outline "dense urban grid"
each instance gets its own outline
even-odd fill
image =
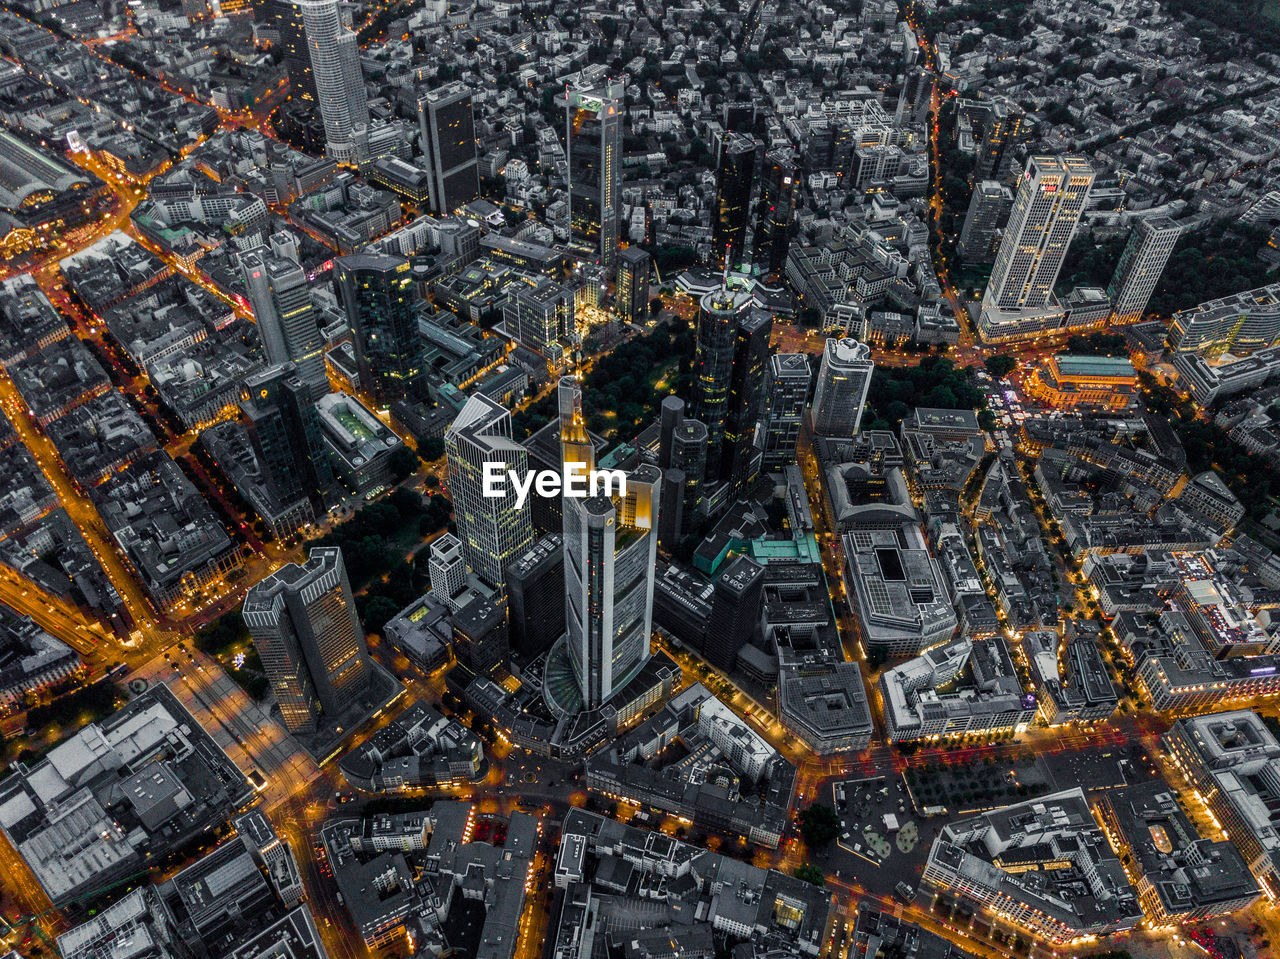
[[[0,608],[0,956],[78,959],[1048,959],[1054,957],[1265,959],[1280,950],[1280,87],[1280,6],[1273,0],[728,0],[0,0]]]

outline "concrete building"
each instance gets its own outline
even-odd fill
[[[417,107],[422,149],[428,163],[431,209],[439,215],[447,215],[479,197],[479,179],[474,118],[471,90],[463,83],[453,82],[434,88],[418,98]]]
[[[1031,157],[1017,193],[1007,229],[1002,240],[983,301],[977,328],[984,342],[997,342],[1057,329],[1063,323],[1062,309],[1052,300],[1053,288],[1093,184],[1094,171],[1083,157]]]
[[[356,137],[368,127],[369,115],[356,35],[343,20],[338,0],[300,0],[302,16],[317,104],[324,127],[327,154],[339,163],[354,164],[359,158]]]
[[[528,453],[512,439],[511,418],[507,410],[482,394],[471,397],[445,433],[445,443],[450,487],[458,531],[469,568],[484,582],[496,588],[504,585],[506,567],[533,544],[533,531],[528,502],[517,509],[517,495],[511,483],[502,485],[503,496],[485,497],[483,474],[486,463],[500,463],[505,471],[514,470],[521,478],[528,473]]]
[[[1015,805],[1007,806],[944,825],[932,847],[923,872],[923,881],[948,892],[1055,944],[1134,929],[1144,916],[1135,891],[1101,829],[1096,824],[1082,788],[1076,787]]]
[[[288,563],[255,585],[246,594],[242,612],[276,696],[287,728],[292,732],[316,730],[320,714],[340,715],[364,693],[369,683],[370,663],[364,633],[356,612],[355,601],[340,550],[335,547],[312,548],[305,564]]]
[[[1182,232],[1182,228],[1166,215],[1137,221],[1129,238],[1106,293],[1113,303],[1115,322],[1132,323],[1140,320],[1155,289],[1165,266]]]
[[[827,338],[818,374],[813,403],[813,426],[815,433],[821,436],[848,438],[859,432],[874,369],[868,344],[850,338]]]

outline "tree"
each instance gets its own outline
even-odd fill
[[[419,454],[424,461],[431,462],[436,460],[443,456],[445,451],[444,442],[442,438],[438,437],[428,437],[419,444]]]
[[[663,307],[663,303],[660,297],[654,296],[649,303],[649,311],[651,315],[656,317],[661,311]]]
[[[826,879],[825,875],[820,868],[810,863],[804,863],[795,869],[794,874],[795,877],[816,886],[821,887],[825,885]]]
[[[392,452],[388,460],[388,468],[394,479],[398,482],[403,480],[416,471],[420,462],[418,454],[407,446],[401,446]]]
[[[1017,362],[1013,357],[1006,354],[996,354],[985,359],[984,364],[987,370],[993,377],[1003,378],[1017,368]]]
[[[814,848],[828,845],[840,832],[840,819],[830,806],[820,803],[814,803],[800,813],[798,819],[802,835],[807,845]]]

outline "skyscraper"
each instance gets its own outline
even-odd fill
[[[475,130],[471,90],[460,82],[452,82],[419,96],[417,105],[423,152],[427,159],[430,176],[431,209],[438,214],[448,214],[479,196],[479,179]]]
[[[607,81],[603,88],[596,90],[566,90],[566,147],[570,204],[570,247],[581,260],[598,263],[607,269],[612,268],[617,254],[621,205],[620,165],[622,157],[623,84]]]
[[[335,292],[350,324],[360,386],[383,403],[405,398],[416,388],[422,375],[425,351],[413,307],[414,287],[410,263],[405,258],[383,254],[360,253],[336,258],[333,270]]]
[[[1085,158],[1036,156],[1030,159],[1016,196],[1010,220],[998,250],[992,274],[984,296],[978,329],[985,339],[1001,338],[1061,325],[1061,309],[1051,302],[1052,291],[1092,186],[1095,174]]]
[[[502,495],[490,498],[484,495],[484,466],[486,462],[500,464],[504,474],[510,470],[522,478],[528,474],[528,455],[525,449],[513,440],[510,413],[484,394],[477,393],[469,399],[445,433],[449,491],[452,497],[457,528],[469,568],[481,580],[496,588],[504,584],[506,567],[532,544],[534,537],[528,500],[517,509],[514,485],[507,481],[501,485]]]
[[[650,257],[647,252],[636,247],[628,247],[620,252],[615,301],[616,311],[624,323],[643,324],[649,319]]]
[[[754,308],[742,316],[735,332],[734,350],[724,430],[721,477],[730,483],[729,495],[732,500],[741,496],[758,475],[760,459],[755,439],[762,410],[772,327],[772,315],[765,310]]]
[[[311,550],[305,564],[287,563],[247,591],[242,612],[281,708],[286,727],[293,733],[315,731],[321,715],[338,716],[367,689],[371,665],[340,548],[318,547]]]
[[[320,332],[305,273],[298,263],[275,255],[264,245],[243,252],[240,259],[242,273],[266,358],[272,364],[294,363],[298,376],[311,392],[312,399],[317,399],[329,391],[324,352],[325,342]]]
[[[784,268],[789,247],[792,215],[794,211],[796,168],[789,150],[775,149],[766,154],[762,171],[752,253],[753,262],[767,273],[778,273]]]
[[[986,118],[973,173],[973,182],[978,183],[984,180],[1006,181],[1010,176],[1017,149],[1029,139],[1032,122],[1020,108],[1006,101],[999,101],[992,106]]]
[[[817,380],[812,411],[814,432],[823,437],[849,438],[858,433],[874,369],[867,343],[848,338],[830,338],[826,342]]]
[[[966,263],[981,264],[993,262],[1002,225],[1006,221],[1013,204],[1013,195],[1009,188],[994,180],[983,180],[974,187],[958,243],[958,251]]]
[[[317,101],[316,88],[307,41],[302,0],[266,0],[262,9],[261,18],[275,24],[280,36],[280,44],[293,98],[313,108]]]
[[[566,648],[586,709],[600,706],[637,674],[649,658],[656,556],[660,471],[652,465],[641,465],[627,477],[626,495],[602,495],[565,499],[564,568],[566,599]]]
[[[711,614],[703,649],[704,658],[714,667],[727,672],[734,667],[739,650],[750,643],[759,625],[763,597],[764,567],[747,556],[739,555],[726,564],[714,584]]]
[[[507,577],[511,647],[521,657],[532,658],[548,649],[565,631],[564,551],[562,537],[558,534],[550,534],[540,539],[508,568]]]
[[[723,266],[727,257],[739,261],[746,260],[745,238],[750,214],[750,201],[755,171],[756,144],[752,137],[741,133],[727,133],[721,145],[717,176],[717,196],[713,222],[713,251],[716,264]]]
[[[721,478],[726,419],[729,415],[731,391],[738,326],[751,310],[752,296],[747,292],[731,290],[726,286],[704,295],[700,304],[694,365],[694,397],[692,408],[693,415],[707,426],[708,438],[706,473],[708,478]]]
[[[797,445],[812,379],[812,371],[806,354],[791,353],[770,356],[763,416],[763,470],[778,471],[795,461]]]
[[[301,380],[292,364],[269,367],[246,378],[244,384],[245,396],[240,405],[248,424],[250,439],[263,464],[265,472],[285,503],[305,495],[315,501],[324,501],[332,490],[334,474],[323,440],[319,414],[309,388]]]
[[[369,115],[356,35],[343,20],[338,0],[299,0],[318,104],[325,131],[327,154],[338,162],[352,164],[358,160],[355,136],[357,128],[367,128]]]
[[[1182,232],[1182,228],[1166,215],[1137,221],[1127,242],[1107,291],[1112,301],[1115,321],[1123,323],[1135,322],[1141,318],[1166,264]]]

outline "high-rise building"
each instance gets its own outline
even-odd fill
[[[774,355],[770,357],[763,417],[763,451],[762,468],[767,471],[779,471],[795,461],[798,442],[813,375],[807,355],[798,353]]]
[[[511,284],[512,291],[503,304],[503,315],[507,331],[520,345],[542,355],[553,369],[561,369],[567,364],[571,333],[574,328],[574,297],[570,290],[546,277],[529,277],[527,281]]]
[[[713,251],[716,264],[723,266],[727,259],[741,261],[747,259],[745,240],[750,214],[750,201],[755,172],[756,143],[753,137],[739,133],[727,133],[721,145],[716,184],[717,196],[713,222]]]
[[[508,481],[501,485],[501,496],[484,496],[484,470],[486,462],[500,464],[503,474],[513,470],[522,481],[528,472],[528,453],[512,436],[511,418],[508,411],[484,394],[476,393],[469,399],[445,433],[449,491],[452,497],[457,530],[469,568],[479,579],[496,588],[504,585],[506,568],[529,548],[534,539],[529,503],[517,508],[514,484]]]
[[[979,329],[985,340],[996,339],[1060,326],[1063,311],[1052,302],[1052,291],[1089,194],[1095,172],[1083,157],[1032,156],[1024,173],[983,300]]]
[[[1032,122],[1020,108],[1003,100],[992,106],[984,123],[983,135],[979,145],[972,181],[978,183],[984,180],[1004,181],[1009,179],[1018,148],[1027,142],[1030,134]]]
[[[570,247],[580,259],[611,269],[617,256],[621,207],[621,179],[623,103],[624,89],[623,84],[609,81],[602,88],[595,90],[567,90],[565,124],[570,214]]]
[[[1141,318],[1166,264],[1182,232],[1182,228],[1166,215],[1138,221],[1131,232],[1107,291],[1113,305],[1115,321],[1123,323],[1136,322]]]
[[[795,204],[795,193],[797,172],[790,150],[775,149],[766,154],[762,170],[752,254],[752,261],[767,273],[779,273],[785,266],[790,240],[791,222]]]
[[[463,594],[467,584],[467,565],[462,543],[456,536],[446,532],[434,540],[429,547],[428,564],[430,590],[452,610],[456,612],[458,608],[458,598]]]
[[[725,671],[731,670],[735,664],[739,650],[751,643],[759,624],[763,599],[764,567],[747,556],[739,555],[726,565],[714,583],[711,614],[703,649],[703,656],[712,666]]]
[[[566,647],[585,708],[597,708],[639,672],[650,655],[661,471],[648,464],[639,466],[627,478],[625,496],[616,494],[564,499],[564,569],[566,600]]]
[[[1006,222],[1013,205],[1013,194],[1009,188],[994,180],[983,180],[974,187],[958,243],[958,250],[965,263],[980,264],[990,263],[994,260],[1002,226]]]
[[[294,363],[298,376],[311,392],[312,399],[317,399],[329,391],[324,352],[325,343],[320,331],[305,272],[298,263],[273,254],[267,246],[259,246],[246,251],[240,257],[241,270],[265,354],[270,364]]]
[[[636,247],[628,247],[620,252],[615,301],[616,311],[624,323],[643,324],[649,319],[650,257],[647,252]]]
[[[772,328],[772,314],[756,307],[742,317],[735,332],[734,352],[724,430],[724,450],[722,454],[722,478],[730,483],[729,496],[734,499],[742,495],[759,474],[760,454],[756,444],[756,434],[762,411]]]
[[[472,96],[471,90],[462,82],[452,82],[419,96],[417,105],[422,147],[427,160],[430,177],[430,198],[432,210],[439,214],[448,214],[479,196],[479,178]]]
[[[559,534],[550,534],[538,540],[531,548],[507,568],[507,589],[512,650],[523,659],[531,659],[548,649],[565,633],[565,597],[563,540]]]
[[[244,384],[245,394],[240,406],[248,424],[248,433],[269,480],[275,487],[283,503],[302,496],[321,501],[327,498],[333,487],[334,473],[323,438],[319,414],[309,388],[302,382],[293,364],[271,366],[246,378]]]
[[[371,663],[341,551],[336,547],[313,547],[305,564],[288,563],[248,590],[242,607],[243,615],[290,732],[314,732],[321,716],[337,716],[358,700],[368,687]]]
[[[303,0],[266,0],[262,7],[261,19],[275,25],[280,37],[280,44],[293,98],[311,107],[317,103],[316,87],[312,70],[303,15]]]
[[[752,304],[752,294],[723,287],[702,296],[698,321],[696,351],[694,362],[694,398],[692,408],[693,415],[707,426],[709,445],[706,462],[706,477],[718,479],[722,474],[726,423],[729,413],[735,354],[738,341],[738,327],[749,314]]]
[[[406,258],[384,254],[361,253],[335,258],[333,270],[335,291],[350,324],[360,386],[381,402],[392,402],[409,396],[417,386],[424,371],[425,350],[414,309],[415,291],[410,263]]]
[[[845,438],[858,434],[874,369],[868,344],[849,338],[828,338],[826,342],[818,375],[812,410],[814,432],[821,436]]]
[[[318,105],[325,132],[327,154],[340,163],[354,164],[359,160],[356,142],[357,131],[368,127],[369,115],[356,35],[344,21],[338,0],[299,0]]]

